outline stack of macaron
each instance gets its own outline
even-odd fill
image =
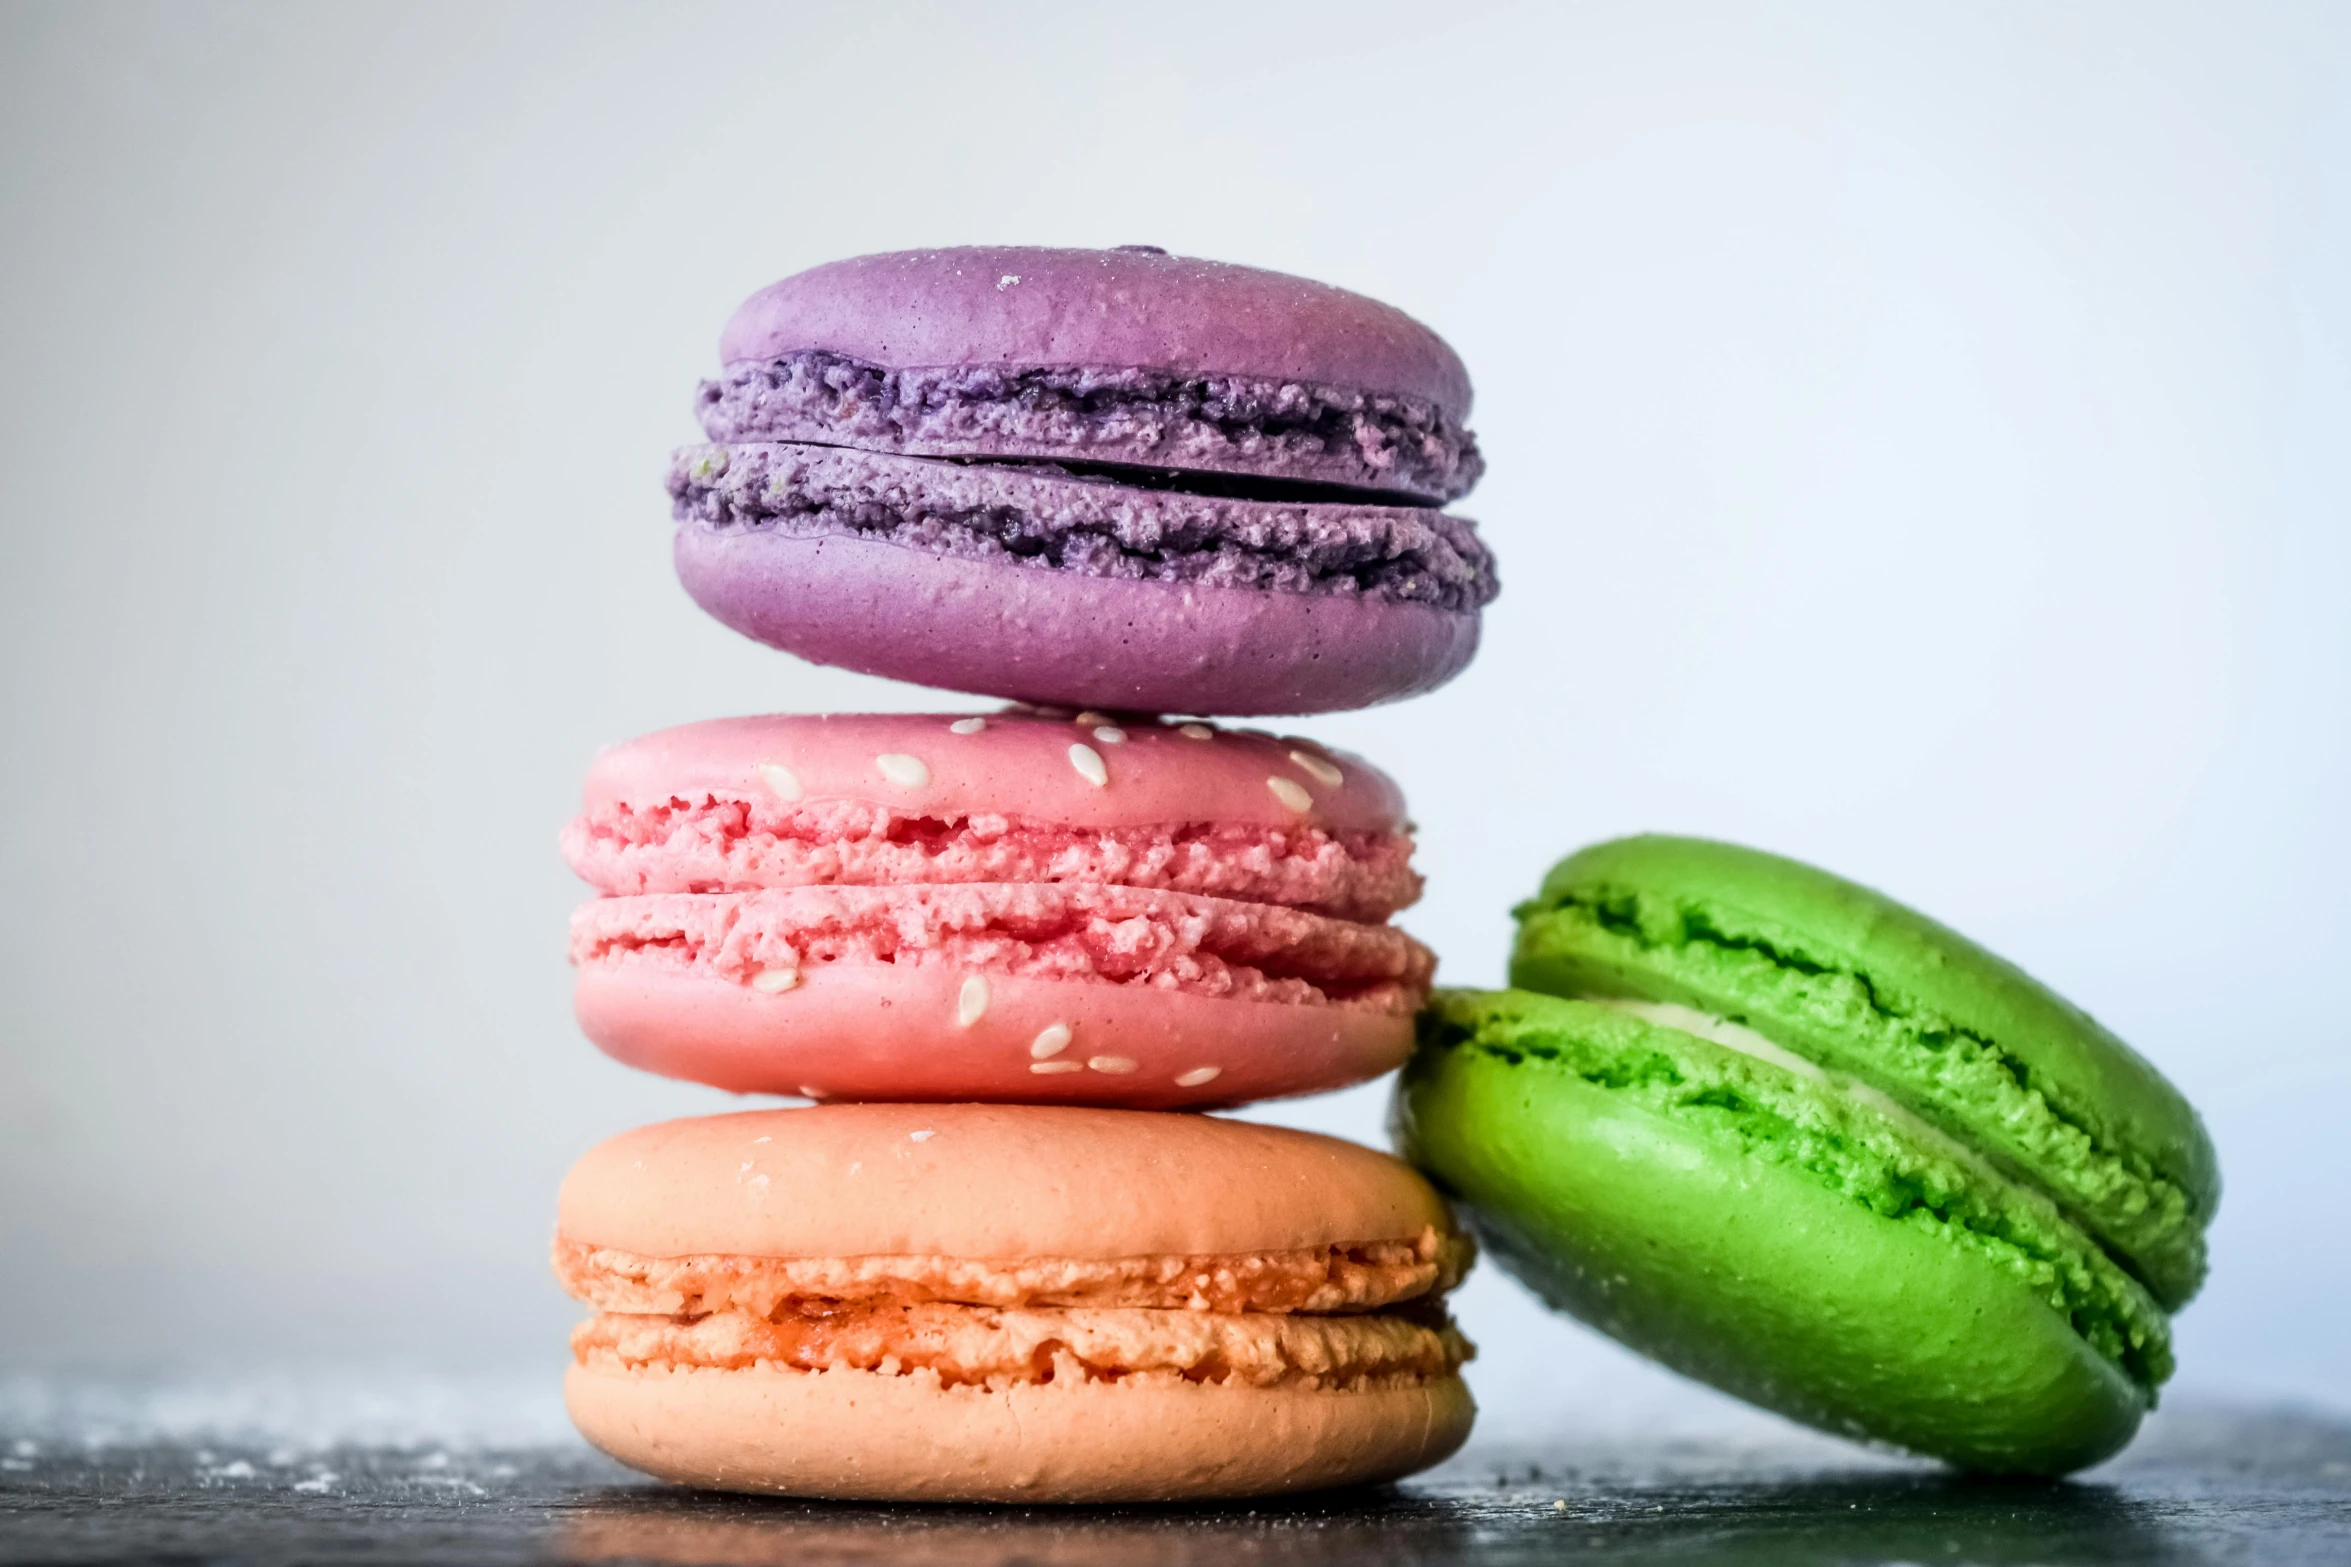
[[[661,1074],[817,1103],[645,1127],[593,1150],[564,1183],[555,1256],[560,1279],[597,1314],[576,1333],[567,1400],[583,1432],[623,1461],[678,1481],[814,1497],[1100,1501],[1236,1496],[1389,1479],[1436,1462],[1467,1434],[1466,1349],[1441,1304],[1471,1255],[1442,1198],[1399,1160],[1336,1140],[1193,1113],[1363,1082],[1407,1058],[1435,959],[1389,920],[1420,891],[1402,797],[1368,762],[1324,746],[1204,721],[1354,708],[1430,690],[1467,664],[1496,577],[1472,524],[1442,510],[1479,477],[1465,372],[1442,340],[1389,306],[1304,280],[1124,246],[1118,250],[966,249],[865,257],[813,269],[757,293],[730,321],[699,407],[709,443],[679,452],[670,473],[680,580],[716,619],[803,658],[1006,701],[998,712],[720,719],[655,733],[599,756],[563,850],[596,895],[572,921],[580,1024],[613,1057]]]

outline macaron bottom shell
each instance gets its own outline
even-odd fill
[[[1456,1199],[1486,1250],[1551,1304],[1675,1369],[1809,1424],[1992,1473],[2061,1474],[2099,1461],[2128,1442],[2154,1396],[2020,1278],[1959,1243],[1947,1224],[1884,1216],[1805,1165],[1760,1158],[1705,1121],[1662,1113],[1614,1087],[1532,1054],[1424,1047],[1400,1081],[1395,1115],[1401,1149]],[[1532,997],[1571,1018],[1581,1005]],[[1717,1104],[1734,1104],[1737,1090],[1716,1090]]]
[[[1030,565],[963,558],[848,537],[793,538],[758,532],[717,532],[689,525],[677,531],[673,553],[680,581],[701,608],[740,633],[813,661],[930,686],[1016,700],[1112,710],[1254,716],[1351,710],[1417,695],[1445,683],[1469,663],[1479,643],[1479,616],[1371,598],[1092,577]]]
[[[1412,1019],[1401,1012],[1214,998],[1149,987],[969,973],[941,966],[807,970],[791,990],[771,994],[727,980],[643,965],[583,965],[575,983],[575,1013],[586,1035],[610,1056],[636,1068],[734,1091],[869,1101],[1094,1104],[1139,1109],[1200,1109],[1326,1091],[1391,1072],[1411,1052]]]
[[[646,1368],[575,1364],[566,1375],[566,1403],[574,1422],[592,1443],[625,1464],[673,1481],[719,1489],[856,1501],[1123,1503],[1270,1495],[1392,1480],[1439,1462],[1461,1447],[1475,1410],[1459,1376],[1359,1389],[1229,1387],[1180,1379],[1015,1383],[1002,1389],[856,1370]]]

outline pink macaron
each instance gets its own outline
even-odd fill
[[[772,716],[689,724],[607,749],[590,768],[581,813],[563,834],[566,859],[600,893],[572,919],[576,1012],[591,1040],[628,1064],[733,1090],[852,1100],[1042,1102],[1157,1108],[1203,1107],[1329,1090],[1400,1065],[1433,973],[1433,955],[1387,920],[1419,894],[1400,791],[1362,760],[1291,738],[1145,719],[1013,712],[993,715]]]

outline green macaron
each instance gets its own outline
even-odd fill
[[[1647,836],[1598,845],[1562,861],[1521,908],[1510,992],[1440,992],[1422,1019],[1420,1047],[1399,1088],[1396,1124],[1405,1151],[1460,1198],[1494,1254],[1554,1304],[1681,1370],[1806,1422],[1992,1472],[2060,1473],[2098,1460],[2127,1442],[2171,1367],[2167,1316],[2203,1278],[2203,1231],[2219,1198],[2216,1160],[2197,1115],[2155,1070],[2087,1016],[2000,958],[1882,895],[1781,857],[1703,840]]]

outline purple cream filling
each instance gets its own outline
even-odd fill
[[[1432,402],[1327,385],[1238,376],[1190,377],[1164,370],[977,366],[893,369],[821,350],[801,350],[772,361],[734,364],[700,388],[697,412],[712,442],[797,441],[930,456],[1027,458],[1236,473],[1399,494],[1441,503],[1466,494],[1484,471],[1474,436]]]
[[[850,536],[964,558],[985,558],[1103,578],[1162,581],[1414,603],[1456,613],[1475,613],[1499,592],[1493,562],[1471,522],[1430,508],[1337,502],[1285,502],[1140,488],[1041,464],[961,463],[800,444],[760,443],[687,447],[674,455],[667,483],[678,522],[714,531],[770,531],[789,537]]]

